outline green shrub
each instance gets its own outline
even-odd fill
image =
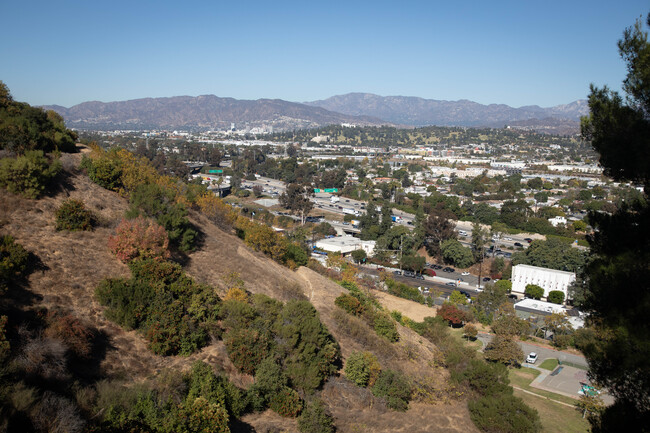
[[[386,338],[389,342],[397,342],[399,339],[399,332],[397,331],[395,323],[389,315],[383,312],[377,312],[374,316],[374,328],[376,333],[382,337]]]
[[[298,420],[298,428],[301,433],[334,433],[335,429],[332,416],[327,411],[322,401],[318,400],[310,403],[305,406]]]
[[[182,251],[190,251],[194,248],[194,244],[198,233],[192,226],[187,217],[187,211],[183,205],[175,201],[175,191],[155,184],[139,184],[130,196],[130,202],[131,206],[127,214],[127,218],[133,218],[142,215],[152,218],[164,227],[171,243],[175,245]]]
[[[0,159],[0,187],[6,188],[9,192],[33,199],[41,195],[50,181],[58,174],[61,169],[61,164],[57,158],[50,163],[41,150],[33,150],[15,158],[6,158]]]
[[[255,384],[266,398],[280,391],[288,385],[288,379],[283,371],[281,366],[271,357],[270,357],[263,360],[258,367],[255,374]]]
[[[60,207],[56,211],[56,230],[81,231],[91,230],[93,223],[93,216],[91,212],[85,208],[83,201],[74,199],[70,199],[63,202]]]
[[[209,402],[205,398],[199,397],[190,402],[189,399],[182,407],[180,411],[179,418],[182,422],[182,431],[209,433],[229,433],[228,419],[229,419],[227,410],[221,405]]]
[[[282,310],[274,326],[274,339],[276,340],[278,353],[286,354],[283,362],[283,366],[293,386],[307,393],[311,393],[319,387],[326,378],[337,371],[336,363],[340,356],[340,349],[338,344],[320,321],[319,316],[312,304],[307,301],[289,301]]]
[[[403,374],[392,370],[383,370],[372,388],[372,393],[376,396],[385,398],[388,406],[392,409],[405,412],[408,408],[408,403],[411,397],[412,389],[410,384]]]
[[[557,290],[553,290],[555,291],[550,291],[547,298],[548,302],[554,303],[557,304],[562,304],[564,301],[565,296],[564,292]]]
[[[574,346],[580,350],[584,352],[589,345],[596,343],[597,337],[595,330],[593,328],[585,327],[576,330],[573,335]]]
[[[544,289],[541,287],[537,285],[532,284],[528,284],[525,288],[525,295],[534,299],[540,300],[544,294]]]
[[[147,320],[144,325],[146,337],[149,341],[149,348],[155,353],[161,355],[172,355],[177,354],[188,355],[196,351],[207,343],[207,335],[204,329],[198,326],[199,324],[186,314],[181,300],[171,300],[171,297],[158,294],[153,303],[148,309]]]
[[[485,358],[490,361],[499,362],[508,365],[518,365],[522,362],[524,355],[520,346],[513,340],[511,336],[495,335],[484,349]]]
[[[238,418],[243,414],[247,403],[244,397],[245,393],[231,383],[221,375],[216,375],[211,366],[201,361],[195,361],[187,379],[188,388],[187,399],[189,401],[199,397],[204,397],[209,402],[218,404],[226,408],[229,414]]]
[[[417,288],[409,286],[403,283],[397,282],[390,278],[385,281],[389,293],[395,296],[414,301],[422,304],[426,304],[425,297],[419,291]]]
[[[286,263],[291,260],[298,266],[306,266],[310,258],[304,250],[304,249],[294,243],[288,243],[286,252],[283,258],[283,262]]]
[[[529,407],[519,398],[509,394],[499,394],[495,395],[490,395],[474,400],[469,400],[468,405],[471,419],[478,428],[485,432],[522,433],[533,433],[541,431],[541,425],[537,411]]]
[[[553,337],[553,346],[554,346],[559,349],[566,349],[572,342],[572,337],[571,335],[563,334],[555,334]]]
[[[25,274],[29,257],[29,253],[20,244],[16,243],[13,237],[8,235],[0,236],[0,295],[7,289],[9,282]]]
[[[462,380],[466,382],[472,390],[483,396],[503,394],[512,394],[512,389],[509,385],[508,370],[503,364],[495,363],[490,363],[477,359],[472,359],[467,368],[462,373]]]
[[[379,376],[380,368],[377,358],[371,352],[354,352],[347,359],[344,370],[347,377],[359,387],[373,386]]]
[[[246,374],[254,374],[256,369],[262,360],[264,360],[269,354],[269,348],[270,344],[265,335],[254,329],[246,328],[240,328],[231,330],[225,334],[224,339],[228,354],[234,365],[242,372]]]
[[[100,303],[107,307],[105,313],[108,318],[127,328],[143,330],[149,342],[151,350],[158,354],[165,355],[180,354],[187,355],[204,346],[208,339],[208,330],[213,330],[216,325],[220,304],[220,300],[212,288],[197,284],[183,273],[179,265],[168,262],[161,262],[151,259],[131,261],[130,265],[132,276],[130,280],[118,279],[107,279],[102,281],[96,290],[96,296]]]
[[[76,133],[65,128],[64,120],[61,116],[52,110],[45,111],[41,108],[33,107],[26,103],[14,101],[6,85],[0,82],[0,149],[6,149],[10,151],[20,153],[30,150],[42,150],[48,152],[57,149],[64,152],[75,152]]]
[[[348,313],[353,315],[358,316],[362,315],[365,310],[363,306],[359,300],[353,296],[346,294],[342,294],[335,299],[335,305],[343,309]]]
[[[468,324],[464,326],[464,335],[469,339],[475,340],[476,339],[478,334],[478,330],[475,325],[470,324]]]
[[[248,327],[257,316],[257,312],[254,307],[245,302],[234,299],[228,299],[222,303],[220,313],[223,328],[227,330],[234,329],[239,329]]]
[[[284,387],[283,389],[271,396],[269,406],[272,410],[284,417],[296,417],[302,409],[302,401],[297,392],[290,388]]]
[[[81,167],[87,170],[88,175],[91,180],[104,188],[115,191],[117,191],[123,186],[121,181],[122,171],[119,162],[105,156],[93,160],[84,156],[82,159]]]
[[[103,279],[96,289],[95,294],[100,304],[107,307],[105,314],[107,318],[128,329],[137,329],[145,317],[147,307],[153,300],[155,296],[155,290],[149,285],[134,284],[128,280],[120,279]]]

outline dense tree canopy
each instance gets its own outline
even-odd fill
[[[40,150],[47,152],[57,149],[66,152],[74,152],[77,135],[66,128],[62,117],[53,111],[46,112],[40,108],[32,107],[28,104],[14,101],[6,85],[0,81],[0,149],[4,149],[21,154],[29,150]]]
[[[523,264],[571,272],[578,272],[585,266],[586,260],[586,253],[562,241],[555,238],[550,238],[544,241],[538,240],[533,241],[529,247],[523,252],[513,254],[512,265]]]
[[[620,54],[626,64],[628,73],[623,85],[626,99],[606,87],[601,89],[592,86],[589,98],[590,115],[583,119],[582,132],[600,154],[600,162],[607,174],[618,180],[643,183],[645,193],[641,199],[623,203],[619,210],[611,215],[593,212],[588,217],[596,231],[590,243],[594,258],[587,269],[588,283],[586,306],[591,312],[599,337],[584,349],[590,366],[590,375],[601,384],[605,385],[616,399],[616,404],[607,408],[600,421],[593,423],[596,431],[650,431],[650,320],[650,209],[647,203],[647,195],[650,190],[650,45],[647,35],[640,20],[632,27],[627,29],[618,44]],[[650,27],[650,14],[646,23]]]

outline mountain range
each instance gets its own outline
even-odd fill
[[[568,104],[545,108],[534,105],[515,108],[502,104],[483,105],[469,100],[449,101],[399,96],[382,96],[365,93],[348,93],[323,100],[300,103],[274,99],[240,100],[212,95],[147,98],[106,103],[97,101],[85,102],[69,108],[56,105],[42,107],[57,112],[63,116],[68,126],[73,128],[102,130],[109,129],[221,129],[230,127],[233,122],[238,129],[246,127],[272,127],[276,130],[298,129],[324,126],[329,124],[350,123],[361,125],[389,125],[406,127],[436,125],[440,126],[501,127],[509,123],[519,127],[553,133],[572,133],[578,130],[580,117],[589,113],[585,99]]]
[[[588,108],[586,100],[580,100],[568,104],[545,108],[534,105],[515,108],[502,104],[483,105],[469,100],[449,101],[400,96],[382,96],[366,93],[349,93],[349,94],[334,96],[327,99],[304,103],[311,106],[324,108],[328,110],[355,116],[360,115],[376,117],[389,122],[402,125],[417,126],[435,125],[442,126],[491,126],[502,127],[504,123],[534,119],[543,119],[550,118],[579,121],[580,117],[588,113]]]

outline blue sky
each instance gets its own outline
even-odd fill
[[[468,99],[485,104],[502,103],[517,107],[525,105],[552,106],[586,98],[590,83],[618,89],[626,71],[615,46],[624,29],[650,10],[647,0],[607,1],[603,0],[525,1],[474,0],[456,1],[272,1],[102,1],[29,1],[7,0],[0,2],[0,80],[6,83],[15,99],[35,105],[56,104],[68,107],[87,100],[114,101],[140,98],[211,94],[240,99],[278,98],[293,101],[309,101],[351,92],[363,92],[451,100]]]

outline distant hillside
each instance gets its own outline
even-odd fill
[[[483,105],[469,100],[447,101],[399,96],[381,96],[364,93],[351,93],[332,97],[325,100],[302,103],[290,102],[278,99],[240,100],[207,95],[194,97],[182,96],[163,98],[149,98],[104,103],[96,101],[86,102],[67,108],[57,105],[42,107],[57,112],[65,119],[67,126],[72,128],[102,130],[111,129],[221,129],[230,127],[233,122],[238,129],[249,127],[272,127],[276,131],[312,128],[334,124],[349,123],[365,126],[373,125],[434,126],[477,126],[500,127],[522,121],[527,129],[550,133],[569,134],[578,132],[580,117],[588,113],[588,108],[584,100],[548,108],[543,108],[535,105],[515,108],[502,104]]]
[[[532,119],[545,119],[550,118],[561,119],[572,124],[577,129],[580,117],[588,113],[588,108],[585,100],[576,101],[569,104],[546,108],[534,105],[515,108],[502,104],[483,105],[469,100],[450,101],[426,99],[416,97],[394,96],[382,96],[365,93],[349,93],[349,94],[334,96],[324,100],[307,102],[305,104],[355,116],[370,116],[379,118],[392,123],[416,126],[436,125],[441,126],[490,126],[501,127],[505,124],[517,121],[528,121]]]
[[[272,126],[275,130],[308,128],[341,123],[353,123],[361,125],[379,125],[387,122],[365,116],[353,116],[332,112],[322,108],[275,99],[241,100],[230,98],[223,98],[212,95],[204,95],[199,97],[183,96],[164,98],[148,98],[107,103],[95,101],[82,103],[69,108],[56,105],[43,107],[55,111],[64,117],[68,127],[86,129],[177,129],[198,129],[227,128],[234,122],[237,128],[246,127]]]

